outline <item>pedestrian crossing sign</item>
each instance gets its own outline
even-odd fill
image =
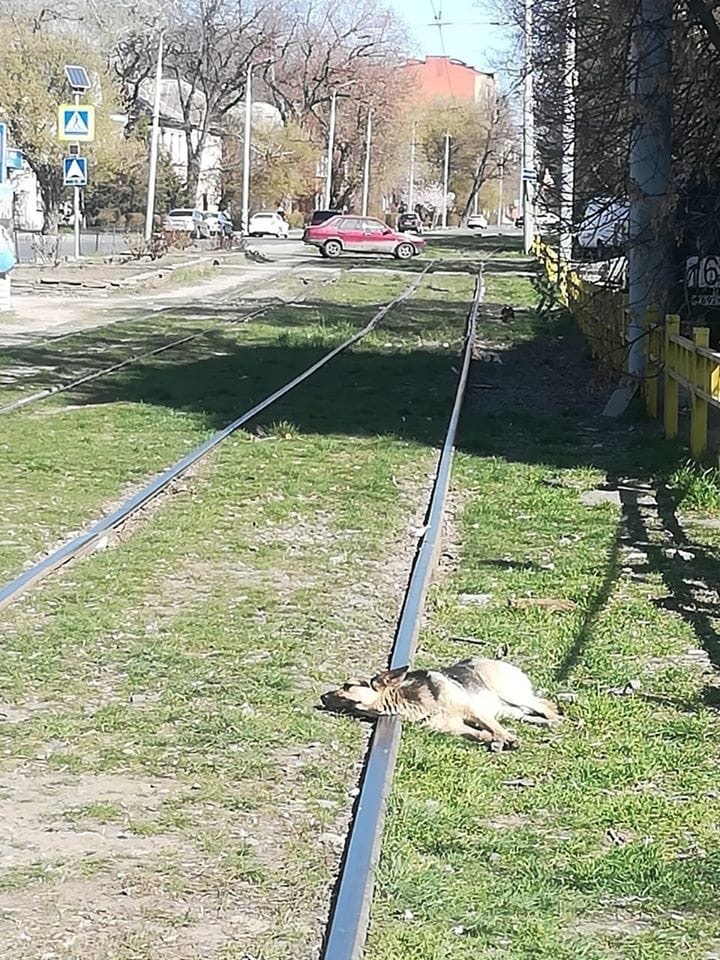
[[[58,117],[58,136],[59,140],[90,142],[95,141],[95,111],[93,105],[63,104],[59,106]]]
[[[87,158],[82,156],[71,156],[63,158],[64,186],[82,187],[86,186],[88,181],[88,175]]]

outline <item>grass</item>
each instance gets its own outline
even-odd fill
[[[459,552],[455,568],[432,590],[418,665],[439,666],[470,655],[492,655],[501,641],[509,644],[509,658],[523,666],[541,689],[571,695],[563,725],[549,734],[523,727],[521,751],[497,757],[463,742],[405,729],[387,823],[367,957],[372,960],[412,956],[421,960],[530,960],[668,960],[679,955],[698,960],[716,955],[720,941],[715,879],[720,851],[716,758],[720,744],[711,658],[719,664],[718,530],[701,526],[685,535],[677,525],[677,506],[716,507],[715,474],[676,467],[677,449],[657,439],[652,427],[627,422],[602,429],[589,415],[588,400],[569,386],[565,407],[544,395],[543,367],[553,356],[532,342],[536,364],[526,363],[523,328],[516,349],[527,383],[513,388],[520,371],[510,351],[495,383],[504,384],[505,398],[493,408],[485,392],[465,414],[454,476],[455,496],[461,507],[456,534]],[[581,493],[622,477],[635,478],[622,513],[615,505],[584,506]],[[577,610],[563,613],[513,609],[508,600],[518,596],[571,600]],[[677,484],[653,505],[642,484],[674,473]],[[572,336],[563,319],[543,320],[545,342]],[[572,367],[565,356],[555,366],[566,371],[584,367],[579,350]],[[462,598],[479,593],[490,595],[487,606],[472,605]],[[452,636],[476,638],[478,645],[449,640]],[[532,299],[526,280],[521,303]]]
[[[77,949],[88,950],[99,929],[113,931],[103,956],[149,956],[183,914],[192,942],[173,942],[174,958],[196,957],[203,934],[197,927],[212,903],[212,927],[230,957],[234,948],[268,960],[305,956],[318,940],[366,733],[363,726],[313,710],[319,694],[348,671],[383,661],[414,547],[414,529],[454,389],[456,354],[473,282],[470,276],[426,288],[366,344],[331,365],[270,412],[254,433],[233,436],[203,473],[172,496],[120,546],[83,561],[4,614],[5,665],[0,700],[41,704],[24,722],[3,725],[3,767],[36,776],[70,784],[66,808],[68,827],[83,832],[122,827],[124,856],[108,843],[88,878],[86,858],[64,857],[62,880],[72,891],[80,881],[89,921]],[[174,377],[177,400],[192,410],[194,379],[218,383],[215,366],[204,372],[205,359],[189,359],[179,368],[156,362],[121,385],[124,404],[152,389],[155,406]],[[243,357],[241,343],[233,360],[236,372],[278,362],[304,365],[310,349],[265,344]],[[399,284],[360,280],[348,306],[327,312],[341,324],[368,313],[364,306],[388,298]],[[44,916],[59,887],[31,873],[14,878],[15,896],[31,898]],[[119,875],[126,893],[162,918],[154,925],[127,925],[115,892]],[[103,795],[99,785],[85,804],[72,784],[122,776],[127,796]],[[304,336],[307,310],[285,313],[284,332]],[[133,783],[167,785],[163,802],[147,803]],[[60,922],[42,935],[48,951],[65,932]],[[212,419],[222,416],[224,398],[213,394]],[[24,929],[37,930],[23,906]],[[6,818],[16,808],[5,798]]]

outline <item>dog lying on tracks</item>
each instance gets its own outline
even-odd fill
[[[506,661],[475,657],[463,660],[443,670],[410,670],[408,666],[381,672],[367,681],[351,679],[338,688],[321,696],[322,705],[330,710],[366,717],[396,715],[407,721],[420,723],[429,729],[464,737],[487,744],[492,751],[515,749],[518,744],[515,736],[498,722],[498,717],[507,717],[549,727],[561,719],[555,703],[536,696],[530,679],[521,669]]]

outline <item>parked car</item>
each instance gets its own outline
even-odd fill
[[[233,235],[234,231],[234,227],[231,219],[223,210],[216,213],[205,213],[204,218],[209,230],[211,236],[215,236],[219,235],[227,237]]]
[[[384,253],[392,255],[399,259],[406,260],[420,253],[425,247],[425,242],[422,238],[395,231],[384,222],[368,217],[342,215],[333,217],[318,225],[306,227],[303,238],[304,242],[318,247],[323,257],[336,257],[344,252],[367,253]]]
[[[398,232],[410,232],[419,235],[423,234],[423,224],[419,215],[414,212],[407,212],[399,215],[398,220]]]
[[[248,226],[248,234],[254,237],[258,237],[267,235],[285,239],[289,238],[289,226],[286,220],[276,212],[262,212],[254,214],[250,219]]]
[[[467,222],[467,227],[472,230],[476,229],[482,231],[488,229],[488,222],[485,216],[481,214],[473,214],[468,217]]]
[[[334,216],[342,215],[343,211],[341,210],[315,210],[312,215],[311,219],[308,226],[316,226],[321,224]]]
[[[164,222],[164,230],[168,232],[185,232],[191,234],[197,239],[207,239],[210,235],[210,230],[204,214],[201,210],[190,208],[178,208],[170,211],[166,216]]]

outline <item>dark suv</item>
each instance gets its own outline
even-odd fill
[[[312,215],[311,219],[308,226],[317,226],[323,223],[333,217],[342,214],[342,210],[315,210]]]
[[[423,231],[422,221],[417,213],[412,212],[400,214],[398,221],[398,232],[412,232],[420,235]]]

